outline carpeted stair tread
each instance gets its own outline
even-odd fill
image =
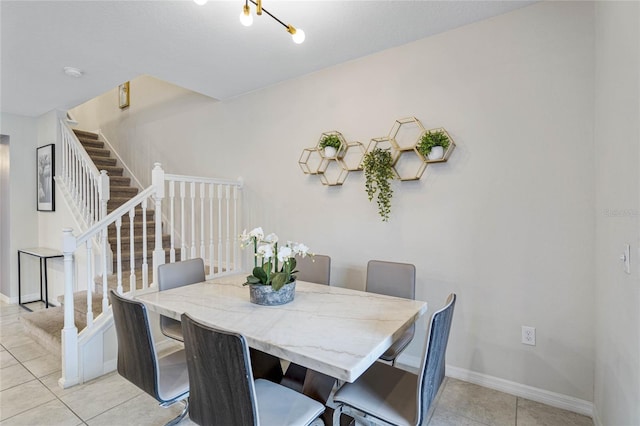
[[[104,142],[98,140],[82,138],[78,138],[78,139],[83,146],[83,147],[104,148]]]
[[[110,180],[110,185],[121,186],[130,186],[131,178],[122,176],[109,176]]]
[[[64,326],[64,309],[61,305],[60,307],[52,307],[29,313],[21,314],[20,319],[25,333],[31,336],[37,342],[46,349],[53,355],[60,359],[61,353],[61,332]],[[76,318],[75,323],[78,330],[83,330],[86,326],[86,321],[81,318]]]
[[[73,129],[73,131],[79,139],[80,138],[92,139],[97,140],[99,137],[98,133],[77,129]]]
[[[94,159],[94,157],[110,157],[110,152],[108,149],[91,147],[85,147],[86,152],[87,152],[92,159]]]
[[[133,198],[138,192],[138,188],[127,186],[110,185],[110,195],[116,197],[126,197]]]
[[[122,176],[123,174],[123,170],[125,170],[121,167],[104,165],[100,165],[102,166],[95,166],[100,170],[105,170],[108,174],[110,177],[115,175],[116,176]]]
[[[97,157],[92,157],[92,160],[98,169],[99,168],[106,166],[116,166],[117,161],[115,158],[105,157],[101,157],[95,156]]]

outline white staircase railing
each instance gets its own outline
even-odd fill
[[[60,123],[61,132],[62,164],[61,169],[62,181],[65,185],[78,209],[85,226],[88,227],[99,221],[106,215],[108,202],[110,198],[109,185],[109,178],[105,170],[99,171],[74,133],[62,119]]]
[[[241,216],[238,205],[242,183],[237,181],[165,174],[160,164],[156,163],[152,171],[152,185],[90,227],[87,231],[76,237],[70,228],[63,230],[63,249],[65,270],[64,325],[62,332],[62,376],[59,382],[65,388],[85,381],[93,377],[82,377],[80,364],[84,349],[78,346],[83,333],[90,333],[98,319],[110,314],[108,295],[109,280],[106,272],[102,272],[101,314],[94,315],[92,304],[95,281],[94,271],[109,271],[108,243],[111,234],[114,269],[116,291],[121,294],[127,291],[131,293],[155,287],[158,266],[164,264],[168,258],[170,262],[198,257],[202,257],[209,268],[208,278],[240,271],[240,258],[237,238]],[[86,312],[87,328],[79,333],[74,318],[74,255],[86,250]],[[163,210],[170,218],[168,243],[165,248],[162,230],[163,204],[167,188],[169,193],[169,201]],[[151,246],[151,236],[153,236],[152,267],[153,283],[149,283],[147,253]],[[148,233],[147,212],[150,206],[154,207],[154,232]],[[129,287],[123,286],[123,264],[128,260]],[[102,248],[100,256],[94,255],[94,241],[98,241]],[[128,254],[122,251],[122,242],[128,238],[129,246]],[[133,223],[137,215],[141,215],[142,221],[141,229]],[[181,222],[180,235],[174,230],[177,219]],[[136,252],[136,245],[141,247],[141,252]],[[176,198],[180,205],[176,212]],[[180,189],[176,197],[176,185]],[[130,222],[123,226],[123,220]]]

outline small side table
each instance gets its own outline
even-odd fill
[[[23,304],[21,298],[21,254],[25,254],[40,258],[40,299],[27,302],[28,303],[37,301],[41,301],[45,303],[46,308],[49,308],[48,297],[47,262],[48,259],[55,258],[60,258],[64,255],[59,251],[50,248],[36,247],[38,248],[18,249],[18,298],[19,306],[29,311],[33,311]],[[43,296],[43,283],[44,285],[44,299]]]

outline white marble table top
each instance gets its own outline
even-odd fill
[[[220,328],[243,334],[250,346],[347,382],[353,382],[417,319],[427,311],[426,302],[398,298],[342,288],[297,281],[295,300],[287,304],[271,307],[256,305],[249,302],[249,287],[242,286],[247,274],[234,275],[164,291],[135,296],[152,311],[177,319],[185,312],[204,323]]]

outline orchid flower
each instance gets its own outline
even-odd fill
[[[274,233],[272,233],[268,235],[264,238],[265,243],[266,242],[273,243],[277,243],[278,241],[278,236]]]
[[[285,246],[280,248],[277,256],[279,261],[283,262],[283,263],[289,260],[293,255],[293,253],[290,247]]]
[[[256,227],[258,228],[254,228],[249,234],[250,237],[256,238],[257,241],[262,241],[264,238],[264,233],[261,227]]]
[[[274,254],[273,251],[272,246],[268,244],[263,244],[257,248],[257,254],[265,260],[268,260],[272,258]]]
[[[294,281],[296,276],[291,273],[295,271],[295,256],[298,255],[302,257],[314,255],[305,244],[288,241],[280,247],[278,243],[279,238],[274,232],[265,237],[263,229],[260,226],[247,233],[246,228],[239,237],[239,239],[243,248],[253,243],[254,255],[254,268],[251,275],[248,276],[245,284],[258,285],[271,285],[276,292],[284,285]],[[261,258],[261,262],[257,261]]]
[[[293,252],[297,255],[299,255],[304,258],[305,257],[309,254],[309,247],[308,247],[302,243],[298,243],[293,245]]]

